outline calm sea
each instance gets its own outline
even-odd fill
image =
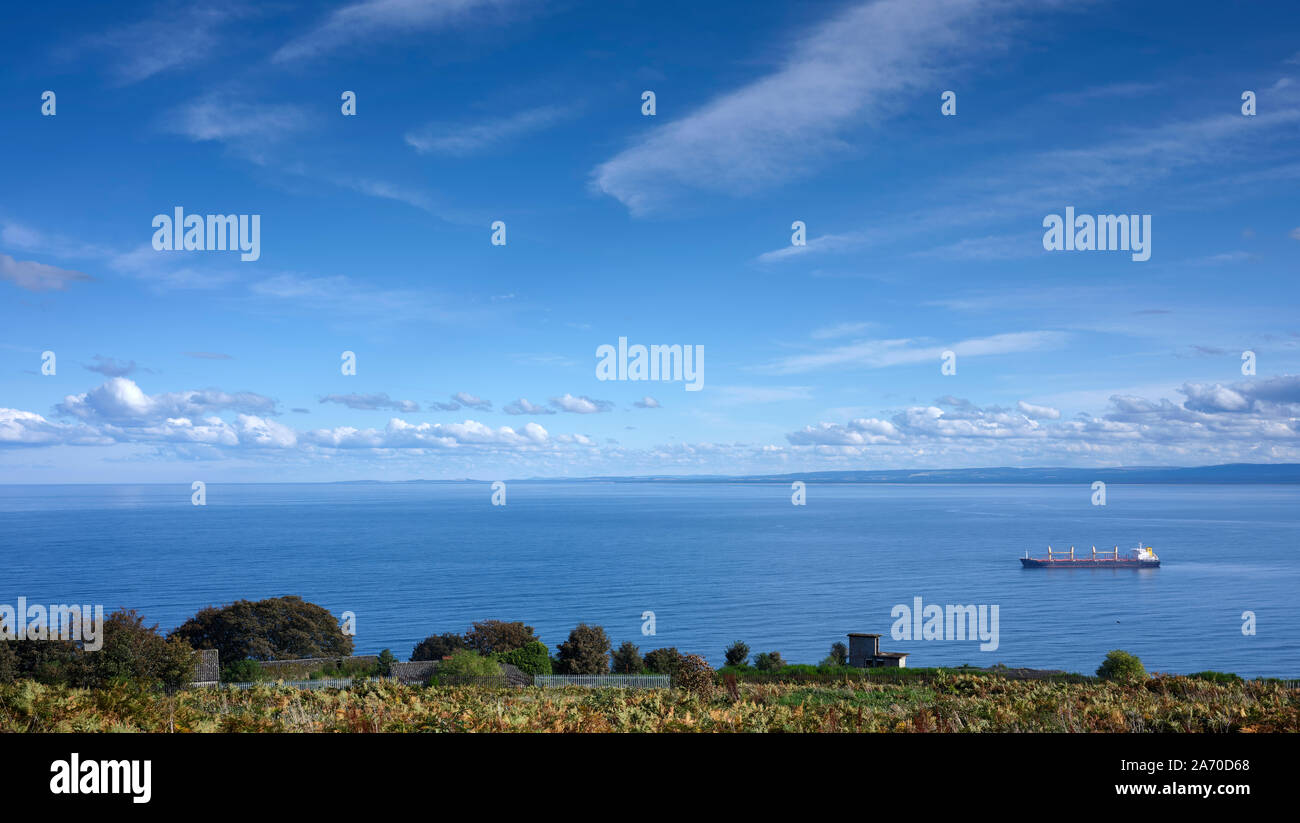
[[[1300,488],[1292,486],[1109,486],[1106,507],[1093,507],[1088,487],[1013,485],[813,485],[805,507],[791,506],[789,485],[510,483],[506,507],[492,507],[488,484],[318,485],[208,485],[206,507],[191,506],[189,486],[154,485],[0,486],[0,602],[87,603],[133,607],[168,630],[205,605],[290,594],[357,616],[357,649],[367,653],[390,647],[404,660],[419,639],[491,618],[527,620],[553,648],[578,621],[602,624],[615,644],[631,639],[643,649],[673,645],[720,664],[724,647],[741,638],[755,651],[778,650],[788,661],[817,663],[849,631],[881,632],[883,650],[909,652],[911,666],[972,663],[1093,671],[1110,648],[1138,653],[1150,670],[1182,672],[1212,669],[1256,675],[1300,676]],[[999,606],[999,647],[984,653],[975,641],[892,640],[890,609],[920,597],[925,604]],[[1164,564],[1158,570],[1025,570],[1016,558],[1053,547],[1132,547],[1140,540],[1155,547]],[[1257,634],[1244,636],[1242,613],[1255,613]],[[644,612],[654,612],[656,636],[642,635]]]

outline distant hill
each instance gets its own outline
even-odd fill
[[[564,478],[537,478],[549,482],[680,482],[703,483],[786,483],[797,481],[824,483],[927,483],[978,484],[982,483],[1089,484],[1095,481],[1122,484],[1221,484],[1300,483],[1300,464],[1226,464],[1200,467],[1022,468],[1000,467],[953,469],[912,469],[857,471],[828,471],[765,475],[727,476],[663,476]]]

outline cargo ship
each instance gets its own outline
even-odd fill
[[[1140,544],[1131,550],[1122,558],[1117,545],[1112,551],[1099,552],[1094,545],[1090,555],[1076,554],[1073,546],[1068,550],[1055,550],[1049,545],[1047,558],[1030,558],[1028,553],[1020,560],[1025,568],[1054,567],[1074,568],[1080,567],[1135,568],[1154,568],[1160,566],[1160,561],[1152,547],[1144,547]]]

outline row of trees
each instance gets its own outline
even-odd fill
[[[614,649],[603,627],[582,623],[572,630],[567,639],[556,647],[556,654],[550,655],[533,628],[521,622],[489,621],[475,622],[465,634],[445,633],[427,637],[414,647],[411,660],[433,660],[456,659],[456,669],[472,666],[462,654],[468,652],[504,663],[511,663],[529,674],[640,674],[645,673],[677,675],[687,656],[674,647],[658,648],[643,653],[636,644],[627,640]],[[788,665],[778,651],[760,652],[753,656],[753,668],[762,671],[777,671]],[[750,647],[742,641],[736,641],[725,650],[726,666],[745,667],[750,665]],[[847,666],[848,650],[844,642],[835,642],[820,666]]]
[[[72,685],[97,686],[120,678],[175,688],[192,678],[196,649],[216,649],[226,670],[223,680],[256,667],[255,662],[300,658],[341,658],[353,654],[353,642],[327,609],[292,595],[255,601],[241,600],[221,607],[206,607],[166,636],[146,625],[136,611],[116,611],[105,620],[103,649],[89,653],[72,641],[0,641],[0,683],[23,677]],[[532,627],[520,621],[487,620],[473,623],[465,634],[445,633],[427,637],[414,647],[410,660],[457,660],[447,671],[485,672],[508,663],[530,674],[629,674],[654,673],[681,677],[685,666],[693,671],[708,665],[702,659],[670,647],[645,651],[629,640],[614,648],[603,627],[580,622],[552,654]],[[759,671],[777,671],[787,665],[778,651],[754,654],[751,665]],[[724,651],[728,667],[750,666],[750,648],[738,640]],[[837,642],[821,665],[845,665],[848,648]],[[394,659],[387,650],[379,666],[386,670]]]

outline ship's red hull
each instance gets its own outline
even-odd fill
[[[1020,558],[1023,566],[1027,568],[1057,567],[1066,568],[1094,567],[1107,568],[1150,568],[1159,567],[1160,560],[1104,559],[1094,559],[1090,557],[1077,559],[1061,558],[1046,559],[1038,558]]]

